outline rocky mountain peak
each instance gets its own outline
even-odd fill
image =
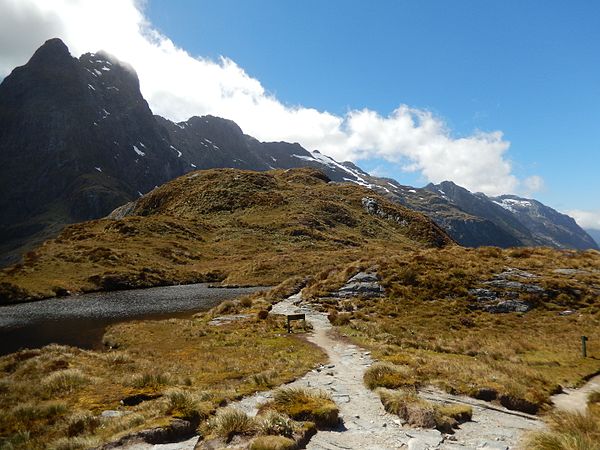
[[[68,62],[73,59],[66,44],[60,38],[53,38],[48,40],[40,47],[36,51],[30,59],[27,65],[48,64],[56,65],[62,62]]]

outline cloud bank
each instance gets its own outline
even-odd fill
[[[543,184],[542,179],[536,175],[520,181],[513,173],[507,154],[510,144],[499,131],[474,133],[465,137],[455,137],[443,120],[430,112],[401,105],[389,115],[382,115],[369,109],[353,110],[342,116],[299,105],[286,105],[268,92],[259,81],[251,77],[231,59],[223,57],[216,61],[192,56],[154,28],[143,14],[143,2],[132,0],[0,0],[0,76],[5,76],[16,66],[24,64],[39,45],[51,37],[61,37],[74,55],[102,49],[133,65],[138,73],[142,91],[154,112],[176,121],[185,120],[194,115],[211,114],[235,120],[246,133],[265,141],[278,140],[298,142],[309,150],[317,149],[337,159],[358,161],[378,158],[394,163],[400,163],[405,170],[419,172],[429,181],[436,183],[450,179],[470,190],[492,195],[539,190]]]
[[[585,229],[593,229],[600,230],[600,210],[596,211],[575,210],[567,211],[567,214],[574,218],[579,226]]]

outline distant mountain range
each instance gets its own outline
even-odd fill
[[[587,234],[591,236],[600,247],[600,229],[586,229]]]
[[[138,78],[132,67],[103,52],[86,54],[74,59],[60,39],[51,39],[38,49],[27,64],[14,70],[0,85],[0,256],[4,265],[17,260],[20,255],[57,233],[65,224],[103,217],[119,206],[137,198],[169,180],[193,170],[213,168],[235,168],[261,171],[279,168],[313,167],[321,170],[333,181],[354,183],[371,188],[401,204],[430,216],[458,242],[467,246],[492,245],[503,247],[529,245],[541,245],[562,248],[599,248],[595,241],[570,218],[534,200],[510,196],[492,198],[479,193],[474,194],[450,182],[418,188],[402,185],[394,180],[371,176],[350,162],[338,162],[316,151],[309,152],[298,144],[282,142],[261,142],[246,134],[232,121],[211,116],[193,117],[184,122],[176,123],[153,114],[140,92]]]

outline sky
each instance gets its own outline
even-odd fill
[[[235,120],[245,132],[260,139],[298,142],[310,150],[317,149],[339,160],[351,160],[372,173],[415,186],[451,180],[471,190],[493,195],[512,193],[535,198],[576,218],[583,227],[600,229],[600,27],[600,2],[589,0],[495,0],[381,0],[374,2],[351,0],[102,0],[0,0],[0,78],[24,63],[47,38],[61,37],[74,55],[104,49],[135,66],[145,96],[154,112],[178,121],[194,115],[213,114]]]

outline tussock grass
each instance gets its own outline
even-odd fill
[[[403,390],[392,390],[379,387],[376,391],[379,396],[386,411],[397,415],[409,425],[422,428],[436,428],[443,432],[451,432],[458,424],[471,420],[472,414],[472,408],[466,405],[441,405],[419,398],[415,391]]]
[[[548,429],[530,434],[526,441],[527,448],[533,450],[600,450],[600,396],[598,392],[591,392],[588,397],[588,403],[586,413],[560,411],[556,411],[547,417]]]
[[[215,435],[223,438],[228,442],[236,435],[250,435],[256,430],[256,423],[254,419],[250,417],[244,412],[240,410],[232,408],[226,408],[218,411],[215,418],[209,422],[209,430]]]
[[[172,384],[172,382],[170,374],[166,373],[145,372],[140,374],[134,374],[131,378],[130,385],[136,388],[149,388],[154,390],[158,390],[162,387]]]
[[[271,410],[266,412],[266,413],[257,417],[257,422],[256,427],[258,434],[265,435],[273,435],[291,437],[294,431],[294,422],[287,416]]]
[[[273,386],[276,378],[276,374],[271,370],[259,373],[251,375],[251,379],[254,384],[259,387],[269,388]]]
[[[69,437],[65,438],[61,438],[55,441],[49,446],[50,450],[81,450],[93,448],[98,445],[99,441],[92,437]]]
[[[291,418],[298,421],[309,421],[314,423],[319,428],[331,428],[339,425],[339,409],[328,393],[324,391],[305,388],[292,387],[277,389],[274,393],[272,401],[265,404],[261,407],[261,411],[274,410]]]
[[[120,348],[103,352],[83,350],[71,347],[52,345],[33,351],[22,351],[0,358],[0,380],[4,388],[0,394],[0,435],[9,439],[14,449],[44,449],[52,445],[77,446],[88,438],[103,444],[123,434],[146,428],[167,425],[173,417],[202,423],[222,404],[266,388],[293,380],[325,360],[325,355],[313,345],[284,333],[283,321],[272,318],[260,321],[251,318],[216,327],[208,325],[210,314],[203,314],[192,320],[178,319],[161,321],[127,322],[109,328],[107,337]],[[95,420],[103,410],[116,410],[126,413],[118,417],[103,418],[100,427]],[[121,405],[120,401],[128,397],[140,399],[141,403],[131,406]],[[28,429],[27,436],[18,433]]]
[[[557,412],[549,418],[549,422],[550,430],[536,433],[530,436],[526,444],[526,449],[537,450],[600,450],[600,413],[589,411],[584,414],[579,413],[561,412]]]
[[[206,419],[214,411],[212,404],[207,401],[202,401],[202,396],[191,392],[178,389],[167,391],[165,396],[167,401],[167,406],[166,413],[176,417],[194,421],[198,421]]]
[[[100,426],[101,422],[99,417],[88,411],[79,411],[67,418],[67,433],[69,437],[78,436],[82,434],[92,434]]]
[[[416,381],[412,373],[412,369],[406,366],[400,366],[387,362],[376,362],[366,370],[363,379],[364,383],[369,389],[373,390],[378,387],[382,387],[392,389],[404,386],[415,386]]]
[[[592,405],[600,403],[600,391],[592,391],[588,396],[588,404]]]
[[[43,387],[46,389],[49,396],[57,394],[66,394],[90,382],[90,378],[77,369],[69,369],[65,370],[59,371],[50,374],[41,381]]]

